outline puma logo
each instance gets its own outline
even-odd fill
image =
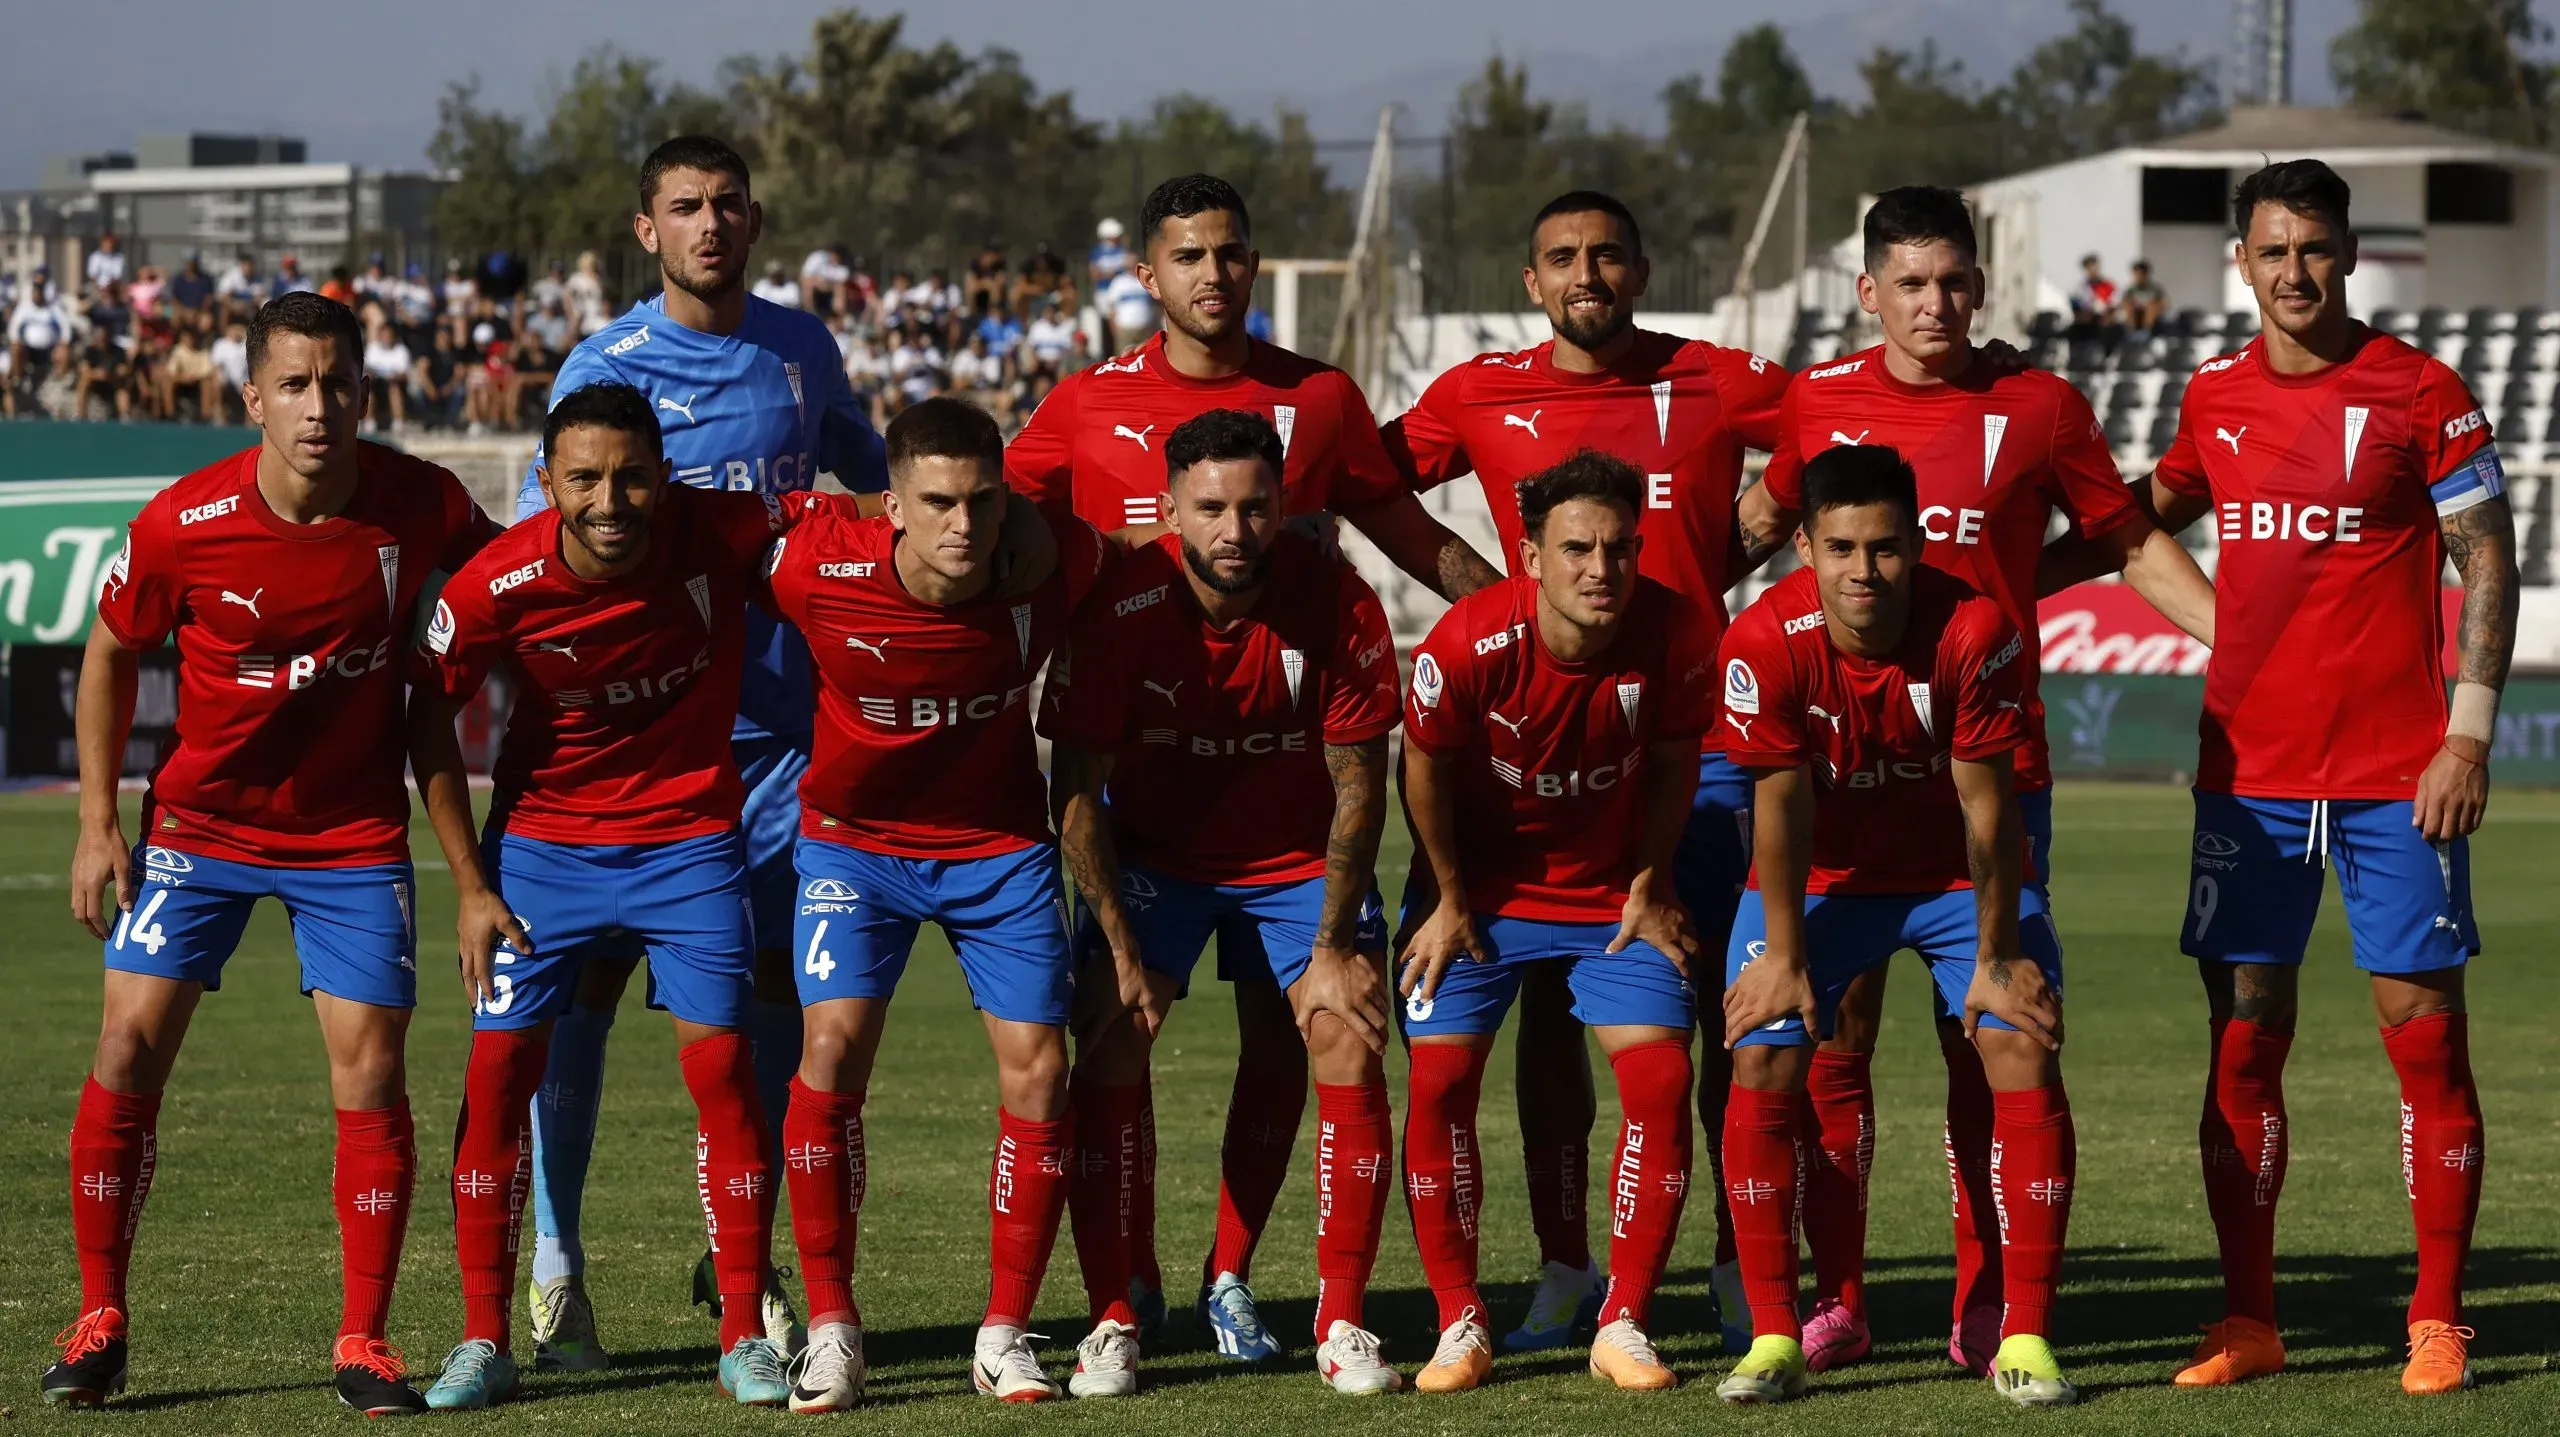
[[[1871,430],[1862,430],[1854,439],[1836,428],[1830,435],[1830,439],[1834,444],[1853,447],[1862,445]]]
[[[1728,712],[1725,717],[1747,742],[1749,727],[1754,720],[1743,720]]]
[[[1148,679],[1141,686],[1160,695],[1169,705],[1178,703],[1177,692],[1183,681],[1176,681],[1170,688]]]
[[[1531,415],[1524,419],[1514,414],[1506,413],[1502,416],[1504,427],[1518,427],[1527,431],[1533,440],[1540,438],[1535,425],[1543,412],[1541,408],[1533,411]]]
[[[1841,721],[1839,716],[1831,713],[1818,705],[1807,705],[1807,712],[1809,716],[1821,718],[1828,722],[1836,733],[1840,731]]]
[[[1113,437],[1123,437],[1133,441],[1144,451],[1150,452],[1148,437],[1156,426],[1151,424],[1143,429],[1132,429],[1124,424],[1114,426]]]
[[[249,610],[254,618],[263,619],[257,605],[264,592],[262,586],[245,598],[227,590],[221,591],[219,597],[221,602],[238,605]]]
[[[574,651],[574,642],[542,641],[534,645],[535,651],[561,654],[567,656],[572,663],[576,663]]]
[[[1521,725],[1525,720],[1525,714],[1521,720],[1507,719],[1497,713],[1488,712],[1486,716],[1490,721],[1501,725],[1511,732],[1517,740],[1521,736]]]
[[[2246,432],[2246,425],[2237,431],[2217,427],[2215,431],[2216,438],[2227,444],[2235,457],[2239,452],[2239,440]]]
[[[850,649],[867,653],[885,663],[885,645],[892,640],[888,637],[877,641],[868,641],[857,636],[847,636],[846,646]]]
[[[688,425],[697,422],[690,408],[696,397],[696,393],[689,393],[685,401],[680,404],[668,398],[660,397],[656,399],[656,407],[683,415]]]

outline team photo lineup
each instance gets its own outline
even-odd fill
[[[1868,1203],[1889,960],[1919,954],[1942,1060],[1953,1290],[1944,1361],[2020,1408],[2076,1403],[2060,1311],[2079,1164],[2064,1052],[2109,1015],[2066,1003],[2073,910],[2053,898],[2054,762],[2039,685],[2037,599],[2106,574],[2209,650],[2182,915],[2161,914],[2162,970],[2210,1031],[2193,1163],[2165,1152],[2147,1184],[2201,1186],[2222,1301],[2161,1385],[2225,1388],[2286,1370],[2277,1233],[2301,967],[2332,874],[2393,1078],[2414,1261],[2400,1388],[2430,1398],[2474,1385],[2464,1293],[2487,1149],[2465,1008],[2472,860],[2518,621],[2516,530],[2494,433],[2461,373],[2348,311],[2358,251],[2348,183],[2319,159],[2271,159],[2227,197],[2259,330],[2195,370],[2156,468],[2124,473],[2080,390],[1971,328],[1986,290],[1973,213],[1957,190],[1905,185],[1867,203],[1858,298],[1882,342],[1796,373],[1748,351],[1645,329],[1643,218],[1607,193],[1575,189],[1516,219],[1525,291],[1553,337],[1456,364],[1383,426],[1348,373],[1247,333],[1258,267],[1248,195],[1206,173],[1156,183],[1128,236],[1162,330],[1059,382],[1015,438],[963,397],[922,398],[877,431],[822,320],[749,294],[763,217],[737,151],[697,134],[660,144],[637,174],[633,230],[664,286],[573,348],[503,528],[448,470],[359,436],[371,397],[355,313],[316,292],[269,299],[246,331],[251,449],[188,474],[145,504],[106,574],[77,681],[79,820],[69,906],[104,952],[103,1016],[67,1143],[80,1292],[29,1295],[70,1318],[40,1385],[45,1403],[117,1410],[152,1386],[134,1255],[179,1048],[264,896],[280,901],[327,1055],[344,1302],[330,1349],[336,1398],[368,1417],[496,1407],[616,1360],[589,1296],[582,1218],[611,1033],[630,985],[673,1022],[705,1242],[692,1285],[718,1320],[716,1386],[738,1404],[826,1414],[868,1405],[858,1238],[869,1183],[895,1180],[863,1125],[895,991],[928,924],[947,937],[993,1061],[982,1245],[932,1254],[980,1273],[975,1339],[947,1352],[950,1386],[1015,1403],[1136,1396],[1169,1325],[1193,1323],[1220,1359],[1305,1370],[1338,1394],[1452,1394],[1501,1383],[1513,1355],[1561,1352],[1609,1388],[1789,1404],[1871,1354]],[[407,1040],[416,1008],[454,1018],[443,933],[418,931],[420,869],[448,874],[470,1039],[448,1170],[463,1325],[431,1373],[389,1341],[404,1238],[435,1220],[443,1111],[411,1113]],[[1212,1238],[1197,1273],[1159,1261],[1156,1047],[1228,989],[1238,1034]],[[1672,1361],[1654,1309],[1685,1217],[1712,1248],[1713,1369]],[[1313,1326],[1265,1322],[1252,1264],[1276,1208],[1313,1196]],[[117,799],[144,650],[176,648],[179,718],[130,831]],[[1527,1303],[1488,1301],[1478,1260],[1487,1186],[1525,1179],[1539,1269]],[[1388,1332],[1367,1301],[1399,1186],[1435,1322]],[[1509,1018],[1525,1174],[1488,1171],[1478,1109]],[[1448,607],[1409,645],[1345,548],[1345,530]],[[478,807],[456,720],[494,677],[514,698]],[[1084,1334],[1045,1350],[1034,1312],[1063,1236],[1084,1284]],[[1500,550],[1480,553],[1420,497],[1474,475]],[[2176,536],[2203,520],[2220,542],[2211,579]],[[1608,1131],[1587,1051],[1596,1042],[1620,1108]],[[1775,560],[1778,576],[1733,612],[1726,595]],[[411,854],[412,789],[437,852]]]

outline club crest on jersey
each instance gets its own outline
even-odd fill
[[[1284,458],[1288,455],[1293,435],[1297,413],[1297,406],[1274,404],[1274,427],[1280,440]]]
[[[712,627],[707,575],[697,575],[687,579],[685,587],[695,606],[707,630]]]
[[[1011,615],[1012,621],[1017,640],[1018,650],[1021,663],[1028,668],[1028,655],[1032,626],[1032,606],[1027,603],[1012,607]]]
[[[424,638],[427,649],[437,655],[448,655],[455,632],[455,620],[447,604],[440,597],[435,604]]]
[[[802,378],[802,368],[798,362],[786,361],[783,366],[786,380],[794,400],[795,408],[805,421],[805,402]]]
[[[1724,695],[1725,705],[1729,712],[1753,715],[1760,714],[1760,693],[1756,675],[1746,661],[1736,658],[1727,662],[1724,680]]]
[[[1412,679],[1412,692],[1418,706],[1425,709],[1437,709],[1444,693],[1445,679],[1442,671],[1434,656],[1427,652],[1417,654]]]
[[[1281,654],[1281,662],[1292,709],[1298,707],[1305,667],[1305,656],[1301,650],[1284,648]]]
[[[1924,682],[1911,682],[1906,687],[1916,715],[1924,731],[1931,739],[1935,739],[1931,684]]]
[[[1983,483],[1986,490],[1991,482],[2008,422],[2007,415],[1989,414],[1983,416]]]
[[[397,620],[398,578],[400,563],[400,545],[378,546],[378,559],[385,587],[387,617]]]
[[[1657,420],[1658,442],[1667,448],[1668,442],[1668,421],[1672,388],[1672,381],[1666,379],[1657,381],[1650,386]]]
[[[1633,733],[1637,729],[1644,684],[1641,680],[1619,682],[1616,686],[1617,696],[1629,729]]]
[[[2343,482],[2351,482],[2362,436],[2369,419],[2370,411],[2368,407],[2349,406],[2344,409],[2344,465]]]

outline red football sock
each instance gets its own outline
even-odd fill
[[[405,1098],[393,1107],[375,1110],[338,1110],[333,1192],[341,1230],[344,1291],[340,1336],[386,1337],[389,1308],[403,1244],[417,1163],[411,1109]]]
[[[1651,1298],[1671,1254],[1685,1202],[1692,1147],[1689,1104],[1693,1070],[1686,1039],[1638,1043],[1610,1056],[1624,1118],[1611,1179],[1610,1276],[1597,1322],[1604,1325],[1623,1318],[1645,1325]]]
[[[1800,1094],[1752,1090],[1736,1084],[1729,1089],[1724,1125],[1725,1184],[1735,1225],[1737,1254],[1754,1336],[1802,1337],[1796,1301],[1799,1275],[1795,1224],[1800,1163]]]
[[[1320,1343],[1336,1319],[1364,1328],[1364,1299],[1379,1251],[1384,1207],[1391,1180],[1386,1171],[1392,1150],[1391,1113],[1384,1078],[1371,1083],[1350,1085],[1315,1084],[1319,1129],[1316,1152],[1318,1300],[1313,1328]]]
[[[2076,1136],[2066,1092],[2058,1083],[2048,1088],[1992,1094],[1995,1114],[1991,1167],[2002,1243],[2004,1313],[2001,1336],[2049,1335],[2049,1313],[2058,1287],[2076,1172]]]
[[[851,1291],[857,1244],[859,1215],[867,1191],[867,1156],[862,1119],[865,1089],[821,1093],[794,1075],[783,1129],[787,1185],[790,1191],[793,1233],[810,1307],[809,1326],[833,1322],[860,1324],[860,1313]]]
[[[1724,1181],[1722,1133],[1724,1129],[1724,1103],[1731,1083],[1731,1054],[1710,1031],[1693,1063],[1697,1069],[1699,1133],[1708,1139],[1702,1144],[1712,1180],[1710,1186],[1716,1231],[1713,1262],[1718,1266],[1736,1262],[1735,1233]]]
[[[1135,1199],[1130,1236],[1130,1274],[1148,1290],[1162,1292],[1163,1284],[1156,1246],[1157,1138],[1151,1071],[1141,1081],[1142,1104],[1139,1119],[1139,1155],[1134,1184]]]
[[[1286,1179],[1287,1168],[1305,1106],[1308,1078],[1305,1047],[1294,1039],[1287,1044],[1259,1042],[1248,1045],[1240,1056],[1222,1143],[1219,1206],[1213,1246],[1203,1265],[1203,1285],[1211,1284],[1222,1271],[1249,1279],[1253,1254]]]
[[[1446,1328],[1472,1309],[1480,1320],[1486,1309],[1477,1288],[1479,1211],[1483,1192],[1476,1118],[1487,1053],[1462,1044],[1415,1043],[1410,1045],[1409,1097],[1405,1134],[1405,1172],[1409,1210],[1425,1276],[1438,1303],[1440,1327]]]
[[[1023,1119],[999,1108],[1000,1129],[990,1176],[991,1245],[991,1295],[983,1323],[1026,1327],[1044,1277],[1067,1196],[1066,1172],[1071,1142],[1071,1122],[1065,1118],[1041,1123]]]
[[[2463,1272],[2473,1236],[2485,1160],[2484,1130],[2469,1058],[2466,1015],[2434,1012],[2382,1030],[2384,1043],[2400,1081],[2403,1172],[2416,1227],[2417,1281],[2407,1320],[2459,1323]]]
[[[1806,1097],[1806,1171],[1801,1196],[1805,1242],[1812,1254],[1816,1270],[1815,1297],[1836,1299],[1858,1318],[1864,1319],[1863,1268],[1867,1232],[1866,1209],[1874,1141],[1875,1099],[1869,1054],[1816,1050],[1812,1058]]]
[[[105,1088],[91,1078],[84,1082],[70,1139],[71,1209],[82,1284],[81,1310],[84,1314],[104,1306],[124,1310],[133,1239],[156,1167],[156,1121],[162,1097],[159,1093],[121,1094]]]
[[[1942,1137],[1950,1182],[1955,1265],[1953,1319],[1960,1324],[1968,1310],[2003,1303],[2004,1279],[1996,1204],[1989,1173],[1994,1124],[1994,1103],[1977,1048],[1960,1034],[1940,1041],[1948,1085]]]
[[[2274,1325],[2275,1216],[2287,1166],[2288,1148],[2282,1073],[2293,1038],[2238,1018],[2213,1024],[2211,1061],[2198,1133],[2208,1208],[2216,1230],[2223,1275],[2226,1313]]]
[[[1090,1323],[1109,1320],[1136,1325],[1129,1294],[1142,1142],[1142,1116],[1146,1106],[1146,1090],[1138,1085],[1107,1086],[1078,1079],[1072,1086],[1075,1140],[1074,1167],[1068,1183],[1074,1242],[1085,1283]]]
[[[491,1030],[474,1034],[467,1067],[464,1100],[457,1118],[450,1183],[457,1255],[465,1307],[464,1340],[491,1340],[503,1354],[510,1346],[510,1317],[524,1204],[530,1181],[532,1099],[541,1082],[549,1044],[546,1030]]]
[[[750,1043],[744,1034],[731,1031],[698,1040],[680,1049],[681,1072],[698,1112],[697,1180],[706,1212],[717,1283],[722,1303],[720,1350],[726,1353],[741,1339],[764,1337],[761,1309],[770,1239],[772,1175],[766,1163],[766,1123],[756,1096]]]

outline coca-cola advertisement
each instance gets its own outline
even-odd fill
[[[2210,651],[2174,627],[2135,592],[2122,582],[2086,582],[2039,601],[2041,667],[2047,674],[2204,675]],[[2463,590],[2449,587],[2443,591],[2444,666],[2448,677],[2455,671],[2454,633]]]

